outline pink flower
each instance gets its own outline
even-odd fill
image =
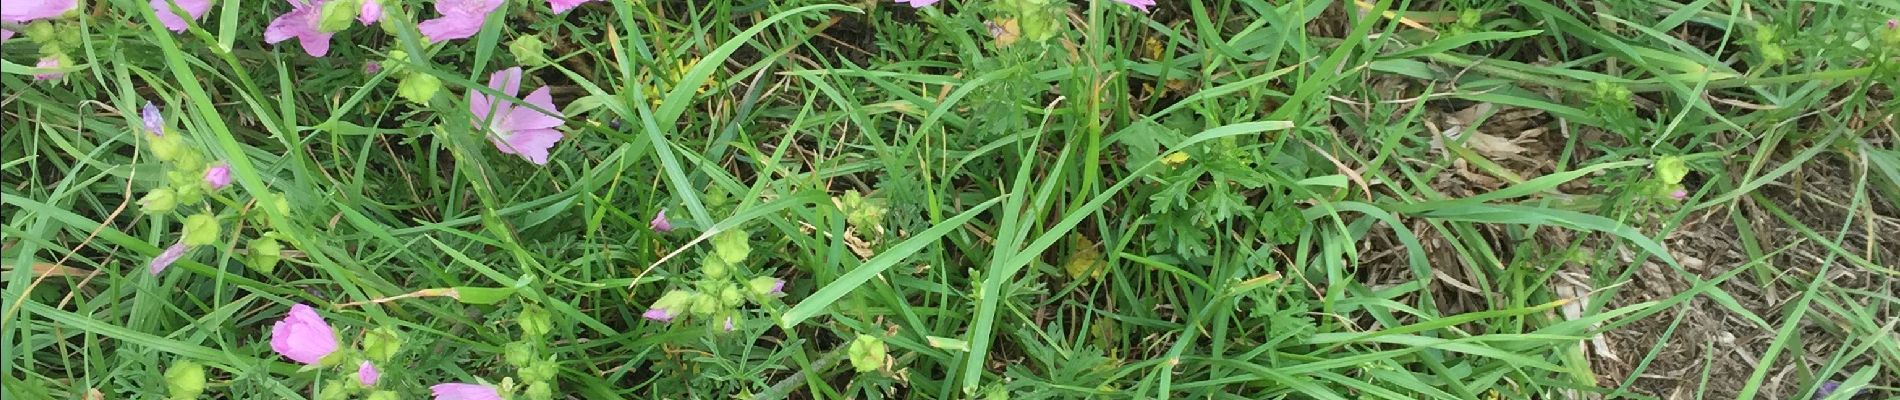
[[[292,306],[287,316],[273,326],[271,334],[271,346],[273,350],[289,359],[307,365],[317,365],[324,358],[337,350],[338,345],[334,330],[309,306],[300,303]]]
[[[329,51],[332,32],[325,32],[318,28],[322,18],[321,14],[322,6],[327,0],[288,0],[294,9],[273,20],[267,27],[264,33],[265,43],[274,44],[295,37],[306,53],[314,57],[323,57]]]
[[[188,20],[195,20],[203,16],[212,5],[212,0],[150,0],[149,4],[153,9],[159,21],[170,30],[176,32],[181,32],[189,27]],[[177,14],[171,7],[173,1],[187,14]]]
[[[670,221],[666,216],[666,211],[661,209],[650,222],[650,228],[656,232],[665,233],[671,232],[674,229]]]
[[[220,163],[207,169],[203,178],[204,182],[214,191],[219,190],[227,186],[231,183],[230,168],[228,164],[224,163]]]
[[[377,368],[371,362],[366,360],[361,363],[357,372],[357,376],[360,383],[365,386],[373,386],[380,380],[380,374]]]
[[[1670,197],[1675,200],[1680,201],[1687,199],[1689,193],[1683,189],[1678,189],[1671,193]]]
[[[0,22],[22,24],[35,20],[55,18],[75,9],[77,5],[77,0],[9,0],[0,2]]]
[[[675,315],[670,310],[656,308],[652,308],[643,313],[642,317],[656,322],[667,323],[673,319]]]
[[[35,66],[38,68],[60,68],[61,64],[58,58],[54,57],[42,57]],[[58,80],[63,78],[66,74],[63,72],[47,72],[33,75],[35,79],[43,81],[48,80]]]
[[[181,242],[176,243],[162,251],[160,255],[154,258],[149,265],[149,273],[155,276],[161,273],[171,265],[183,257],[185,253],[189,248]]]
[[[1156,4],[1155,0],[1117,0],[1123,3],[1134,7],[1144,12],[1150,11],[1148,9]]]
[[[23,25],[28,22],[35,20],[55,18],[75,9],[77,5],[77,0],[9,0],[0,2],[0,23],[18,24]],[[4,41],[14,36],[14,31],[0,29],[0,41]]]
[[[574,8],[580,5],[595,0],[548,0],[552,12],[559,14]]]
[[[152,103],[148,101],[141,110],[141,117],[144,128],[155,136],[163,136],[163,117],[158,108]]]
[[[553,129],[563,123],[557,107],[553,104],[548,87],[543,86],[536,89],[522,100],[526,103],[554,114],[549,114],[503,101],[493,101],[487,96],[476,90],[469,90],[470,111],[477,117],[476,127],[483,130],[501,152],[507,154],[516,154],[537,165],[546,165],[549,149],[562,138],[562,133]],[[519,67],[497,72],[491,76],[488,86],[511,98],[518,94],[522,73]]]
[[[907,3],[911,6],[915,8],[919,8],[929,6],[935,4],[940,0],[896,0],[896,2],[901,3]]]
[[[379,0],[364,0],[357,16],[359,22],[367,26],[374,24],[381,19],[383,8]]]
[[[365,63],[363,70],[366,74],[371,74],[371,75],[379,73],[382,69],[379,62],[374,61],[370,61]]]
[[[725,319],[724,326],[724,330],[728,332],[735,330],[734,319],[729,316]]]
[[[435,400],[502,400],[501,396],[496,389],[488,385],[461,383],[444,383],[431,386],[431,392]]]
[[[431,43],[471,37],[479,31],[488,15],[500,6],[504,0],[436,0],[434,7],[441,17],[421,22],[418,26],[419,30]]]
[[[768,293],[770,295],[784,295],[783,289],[786,283],[786,281],[782,279],[775,279],[773,284],[772,284]]]

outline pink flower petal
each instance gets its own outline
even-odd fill
[[[552,12],[557,14],[565,12],[580,5],[595,0],[548,0]]]
[[[221,163],[207,169],[203,181],[214,191],[219,190],[227,186],[231,183],[230,168],[228,164]]]
[[[561,114],[552,101],[549,88],[541,86],[522,100],[527,103],[554,114],[547,114],[528,107],[516,106],[509,112],[500,129],[518,131],[537,129],[546,129],[560,126],[563,122],[560,118]]]
[[[1118,0],[1121,2],[1134,7],[1144,12],[1150,11],[1148,9],[1156,4],[1155,0]]]
[[[501,395],[496,389],[488,385],[461,383],[443,383],[430,387],[434,400],[502,400]]]
[[[151,261],[149,268],[150,273],[155,276],[161,273],[183,256],[188,249],[182,242],[173,245],[167,248]]]
[[[6,22],[20,24],[34,20],[55,18],[77,8],[77,0],[9,0],[0,2],[0,22]]]
[[[650,222],[650,228],[655,231],[663,233],[671,232],[674,229],[670,221],[666,216],[666,211],[662,208]]]
[[[265,29],[265,42],[273,44],[295,37],[299,39],[299,43],[307,54],[316,57],[323,57],[330,48],[329,41],[334,33],[320,31],[318,27],[321,17],[321,1],[312,4],[297,7],[273,20]]]
[[[152,103],[148,101],[141,110],[141,119],[144,127],[147,131],[155,136],[163,136],[163,117],[159,109]]]
[[[14,32],[10,30],[0,29],[0,41],[6,41],[14,36]]]
[[[919,8],[929,6],[935,4],[940,0],[896,0],[896,2],[901,3],[907,3],[911,6],[915,8]]]
[[[307,365],[317,365],[327,356],[337,350],[338,345],[334,330],[309,306],[300,303],[292,306],[287,316],[273,326],[271,334],[271,345],[273,350],[289,359]]]
[[[479,32],[489,14],[499,7],[503,0],[436,0],[434,8],[441,15],[437,18],[428,20],[418,24],[418,28],[430,42],[437,42],[468,38]]]
[[[42,57],[35,66],[38,68],[56,68],[61,67],[60,61],[54,57]],[[35,80],[58,80],[63,78],[66,74],[63,72],[47,72],[33,75]]]
[[[170,30],[176,32],[183,31],[189,27],[188,20],[196,20],[204,15],[212,5],[211,0],[150,0],[150,4],[160,22]],[[179,8],[183,9],[186,14],[178,14],[173,11],[171,6],[174,1]]]
[[[519,130],[505,136],[505,142],[496,141],[497,148],[504,153],[511,154],[517,154],[537,165],[545,165],[552,146],[562,138],[562,134],[558,131],[550,129]]]
[[[508,97],[518,97],[523,71],[519,66],[503,70],[493,73],[488,83],[488,87],[499,91]]]
[[[359,11],[358,18],[359,22],[367,26],[379,22],[382,16],[383,8],[379,0],[364,0]]]
[[[380,372],[370,361],[364,360],[359,366],[357,376],[360,383],[365,386],[374,386],[380,380]]]
[[[644,318],[658,322],[665,323],[671,322],[674,317],[674,315],[666,310],[657,308],[655,309],[650,309],[642,314]]]

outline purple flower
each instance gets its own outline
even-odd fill
[[[666,216],[666,211],[662,208],[650,222],[650,228],[655,231],[662,233],[667,233],[675,230],[670,221]]]
[[[271,346],[273,350],[289,359],[307,365],[317,365],[326,357],[338,349],[338,345],[334,330],[309,306],[300,303],[293,305],[285,319],[276,322],[271,331]]]
[[[382,69],[379,62],[374,61],[370,61],[365,63],[364,68],[364,72],[371,75],[379,73]]]
[[[198,19],[204,15],[212,5],[212,0],[150,0],[149,4],[153,9],[159,21],[170,30],[176,32],[181,32],[189,27],[189,21]],[[177,14],[171,7],[173,1],[187,14]]]
[[[230,168],[228,164],[224,163],[220,163],[207,169],[203,178],[204,181],[209,187],[213,191],[219,190],[227,186],[231,183]]]
[[[155,276],[161,273],[171,265],[183,257],[185,253],[189,248],[181,242],[176,243],[162,251],[160,255],[154,258],[149,265],[150,274]]]
[[[1687,199],[1689,193],[1683,189],[1677,189],[1670,194],[1670,197],[1675,200],[1680,201]]]
[[[728,332],[735,330],[734,319],[729,316],[725,318],[724,326],[724,330]]]
[[[675,290],[666,293],[660,299],[656,300],[642,316],[647,319],[663,323],[668,323],[688,309],[692,302],[695,293],[681,290]]]
[[[911,6],[915,8],[919,8],[929,6],[935,4],[940,0],[896,0],[896,2],[901,3],[907,3]]]
[[[786,283],[783,279],[767,276],[762,276],[751,279],[746,283],[746,287],[756,295],[761,296],[773,297],[784,296],[783,288]]]
[[[275,44],[291,38],[296,38],[306,53],[314,57],[323,57],[329,50],[332,32],[325,32],[319,28],[322,6],[328,0],[288,0],[292,6],[292,10],[278,17],[269,24],[264,33],[266,43]]]
[[[468,92],[471,113],[476,116],[476,127],[483,130],[500,152],[507,154],[516,154],[537,165],[545,165],[550,148],[563,137],[555,128],[563,123],[557,107],[553,103],[549,89],[544,86],[536,89],[523,99],[525,103],[553,113],[549,114],[514,105],[505,101],[494,101],[475,89]],[[491,77],[488,86],[511,98],[518,94],[522,73],[519,67],[496,72]]]
[[[437,18],[421,22],[417,27],[430,43],[471,37],[480,30],[488,14],[494,11],[502,4],[503,0],[436,0],[434,8],[441,15]]]
[[[23,25],[31,21],[41,19],[48,19],[58,17],[76,8],[77,0],[9,0],[0,3],[0,22]],[[0,29],[0,41],[4,41],[14,36],[14,31]]]
[[[23,24],[34,20],[55,18],[75,9],[77,5],[77,0],[9,0],[0,3],[0,22]]]
[[[360,364],[357,372],[357,376],[360,383],[365,386],[373,386],[380,380],[380,374],[377,368],[371,362],[366,360]]]
[[[148,101],[141,110],[141,117],[144,128],[155,136],[164,136],[163,125],[163,117],[158,108],[152,103]]]
[[[364,0],[357,16],[357,20],[366,26],[374,24],[380,20],[382,16],[383,8],[379,0]]]
[[[595,0],[548,0],[552,12],[559,14],[574,8],[580,5]]]
[[[653,321],[665,323],[671,322],[674,317],[674,314],[668,310],[654,308],[656,309],[650,309],[643,313],[642,317]]]
[[[1150,11],[1148,9],[1156,4],[1155,0],[1117,0],[1123,3],[1135,7],[1144,12]]]
[[[42,57],[35,66],[38,68],[57,68],[61,67],[61,63],[58,57]],[[47,72],[33,75],[35,79],[43,81],[48,80],[58,80],[63,78],[66,74],[63,72]]]
[[[1900,19],[1891,19],[1886,22],[1887,29],[1900,29]]]
[[[431,386],[431,392],[435,400],[502,400],[501,395],[494,387],[480,384],[458,383],[444,383]]]

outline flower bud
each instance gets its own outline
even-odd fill
[[[412,73],[407,75],[399,82],[398,95],[411,102],[418,104],[425,104],[440,90],[442,85],[439,79],[431,75],[419,73]]]
[[[759,296],[774,297],[783,295],[784,280],[768,276],[753,278],[747,282],[747,288],[754,294]]]
[[[528,400],[551,400],[553,397],[553,392],[550,385],[545,381],[537,381],[527,385],[523,393]]]
[[[157,214],[168,213],[174,210],[177,205],[176,193],[171,188],[160,188],[149,192],[139,200],[140,208],[147,214]]]
[[[533,360],[534,352],[531,344],[526,342],[513,342],[504,346],[504,360],[510,365],[519,368],[523,367]]]
[[[337,32],[348,28],[356,19],[361,7],[360,0],[331,0],[323,4],[317,28],[323,32]]]
[[[206,383],[205,372],[202,365],[188,360],[179,360],[167,369],[164,375],[166,382],[168,398],[174,400],[195,399],[203,393]]]
[[[282,260],[282,244],[273,238],[263,237],[248,241],[248,253],[250,267],[261,274],[269,274],[274,270],[274,266]]]
[[[376,362],[387,363],[398,353],[402,340],[397,331],[386,326],[365,332],[362,343],[363,351],[368,358]]]
[[[509,50],[519,64],[530,66],[539,66],[547,64],[549,60],[545,56],[546,45],[537,35],[525,35],[517,38],[509,43]]]
[[[848,348],[847,354],[854,368],[861,373],[876,371],[885,364],[887,348],[880,338],[868,335],[859,335]]]
[[[744,304],[745,298],[740,290],[736,286],[728,285],[720,291],[720,295],[721,305],[726,308],[733,308]]]
[[[209,214],[197,214],[187,218],[184,224],[182,243],[188,246],[201,246],[213,244],[217,241],[220,229],[217,219]]]

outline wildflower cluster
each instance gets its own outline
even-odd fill
[[[732,273],[748,258],[751,251],[748,235],[744,230],[733,230],[720,233],[712,239],[713,250],[704,256],[699,270],[700,278],[691,289],[675,289],[664,294],[642,315],[647,319],[668,324],[692,316],[718,321],[724,331],[732,331],[740,321],[738,307],[748,303],[758,304],[768,299],[782,296],[785,282],[781,279],[765,276],[742,280]]]

